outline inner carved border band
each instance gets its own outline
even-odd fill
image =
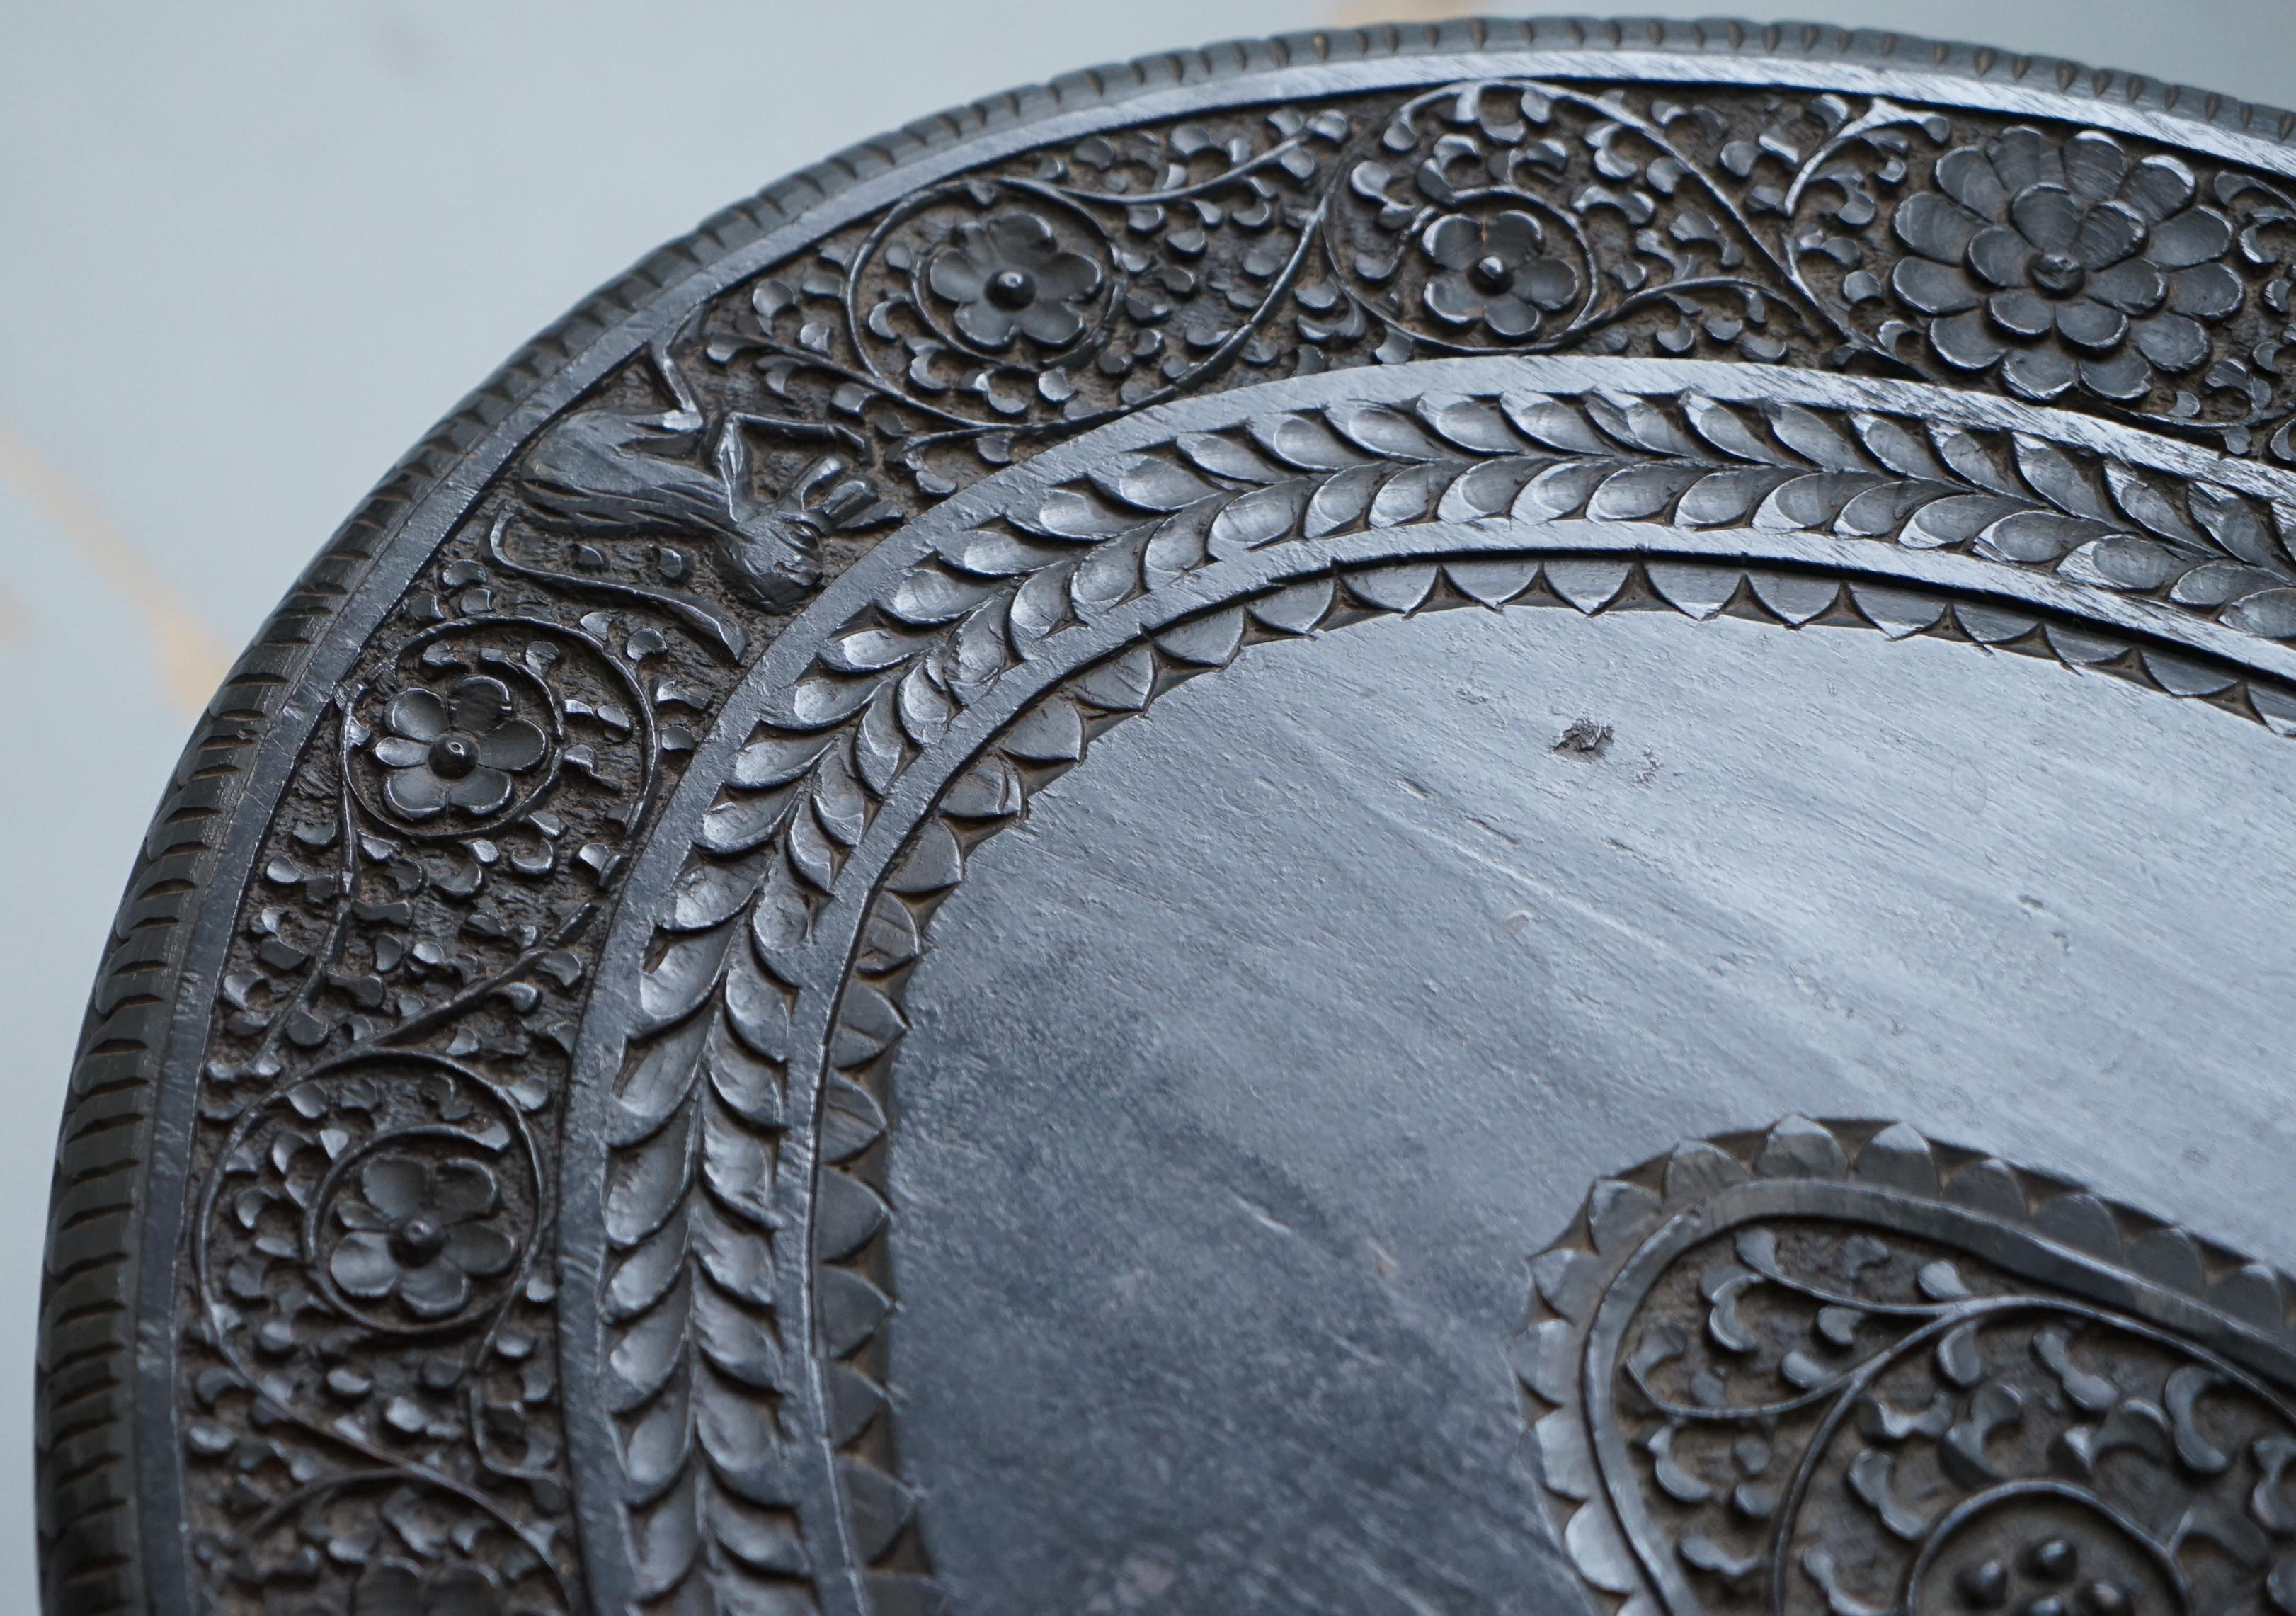
[[[1886,45],[1769,33],[1492,24],[1429,37],[1445,54],[1354,61],[1340,36],[1280,43],[1059,93],[1027,127],[998,110],[753,205],[586,308],[428,441],[299,586],[213,708],[146,845],[90,1017],[55,1194],[41,1355],[43,1547],[53,1610],[458,1601],[521,1612],[728,1605],[900,1616],[936,1603],[862,1361],[881,1296],[860,1270],[884,1210],[851,1172],[882,1123],[858,1071],[898,1038],[898,959],[980,828],[1005,822],[1105,724],[1250,642],[1387,612],[1518,600],[1942,633],[2126,677],[2286,731],[2296,718],[2290,293],[2296,160],[2230,113],[2207,123],[2109,77]]]
[[[1021,498],[954,505],[946,521],[904,536],[912,562],[854,585],[809,661],[759,692],[762,717],[694,823],[697,839],[648,956],[644,1029],[620,1060],[621,1126],[634,1143],[611,1160],[607,1218],[613,1226],[617,1186],[669,1183],[644,1162],[701,1131],[745,1126],[716,1087],[674,1075],[743,1067],[742,1093],[770,1089],[791,1115],[819,1114],[818,1156],[784,1144],[774,1169],[810,1203],[811,1293],[776,1292],[778,1317],[806,1310],[821,1352],[818,1407],[843,1549],[888,1609],[934,1597],[883,1403],[872,1338],[890,1306],[881,1250],[890,1211],[869,1178],[882,1124],[886,1062],[904,1028],[898,997],[931,906],[959,879],[965,844],[1022,811],[1029,789],[1080,759],[1090,737],[1183,677],[1224,665],[1248,644],[1389,613],[1523,600],[1591,611],[1633,607],[1934,633],[2128,676],[2281,727],[2282,686],[2157,635],[2175,619],[2146,606],[2117,625],[2095,558],[2119,530],[2022,564],[2002,542],[2023,515],[2065,524],[2083,487],[2147,509],[2138,480],[2029,429],[1921,422],[1909,414],[1627,387],[1647,373],[1620,365],[1603,390],[1442,391],[1234,415],[1231,425],[1091,457],[1087,476],[1045,475]],[[1955,543],[1929,543],[1946,512],[1974,510],[2008,527],[1963,541],[1983,562],[1923,586],[1855,567],[1959,559]],[[656,1202],[611,1247],[640,1272],[691,1237]],[[1768,549],[1789,562],[1754,567],[1700,554],[1709,531],[1723,552]],[[2190,478],[2146,485],[2209,504],[2210,483]],[[1526,554],[1525,539],[1568,535],[1587,551]],[[640,1398],[618,1426],[627,1443],[659,1405]],[[2019,573],[2045,583],[2025,601],[1994,592]],[[1689,554],[1594,549],[1629,537]]]

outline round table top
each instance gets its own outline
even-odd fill
[[[140,854],[74,1076],[51,1223],[39,1395],[47,1610],[381,1616],[1573,1612],[1596,1616],[2191,1616],[2296,1610],[2296,1363],[2284,1038],[2296,887],[2283,827],[2296,723],[2296,382],[2287,379],[2296,171],[2282,115],[2048,61],[1819,29],[1560,21],[1306,36],[1108,68],[911,126],[731,208],[575,310],[422,442],[313,563],[210,706]]]

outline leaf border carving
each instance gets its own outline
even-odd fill
[[[723,787],[687,813],[696,835],[647,950],[624,1073],[701,1023],[721,1025],[778,1083],[789,1129],[772,1180],[784,1231],[779,1285],[750,1320],[807,1367],[776,1405],[808,1579],[831,1556],[857,1609],[909,1609],[933,1597],[923,1571],[901,1554],[865,1584],[864,1570],[903,1536],[913,1502],[892,1466],[840,1451],[832,1433],[871,1427],[882,1390],[822,1349],[824,1319],[869,1321],[834,1338],[854,1351],[892,1301],[845,1260],[876,1239],[892,1214],[874,1188],[840,1168],[882,1129],[881,1098],[851,1075],[888,1055],[905,1030],[896,983],[933,904],[960,879],[968,840],[1022,811],[1030,786],[1080,759],[1090,737],[1186,677],[1226,665],[1244,644],[1391,613],[1532,600],[1589,613],[1636,607],[1946,635],[2122,676],[2290,733],[2296,713],[2281,648],[2226,603],[2177,600],[2174,578],[2134,590],[2095,561],[2113,543],[2186,546],[2193,571],[2235,554],[2212,535],[2241,517],[2280,543],[2293,506],[2276,474],[2218,461],[2167,467],[2192,452],[2129,438],[2100,453],[2094,423],[1918,389],[1632,362],[1472,360],[1365,399],[1359,378],[1323,379],[1319,402],[1242,399],[1192,433],[1136,422],[980,488],[900,535],[841,601],[824,601],[815,646],[757,690],[757,723],[721,751]],[[1708,527],[1684,521],[1681,504],[1718,484],[1732,496]],[[1974,501],[1984,521],[1949,526],[1932,513]]]
[[[254,857],[286,800],[310,736],[367,642],[537,432],[615,384],[702,301],[791,261],[839,226],[963,170],[1072,135],[1270,97],[1396,90],[1493,73],[1823,89],[1852,76],[1885,81],[1899,98],[2100,126],[2275,173],[2291,173],[2287,117],[2064,64],[1898,38],[1730,24],[1644,26],[1561,21],[1321,35],[1158,58],[997,99],[875,142],[765,193],[619,281],[521,354],[410,455],[347,525],[234,673],[177,774],[135,872],[74,1080],[51,1245],[42,1359],[44,1552],[49,1599],[75,1612],[189,1604],[198,1577],[177,1532],[184,1513],[183,1381],[173,1341],[145,1351],[139,1337],[176,1300],[189,1206],[179,1145],[198,1111],[203,1026],[193,997],[216,980]],[[584,1559],[609,1571],[597,1596],[616,1592],[618,1535],[597,1511],[586,1511]],[[738,644],[741,623],[657,592],[651,603]],[[2202,634],[2197,649],[2243,664],[2256,653]],[[515,544],[495,557],[506,573],[530,578]],[[122,1197],[125,1210],[88,1220],[86,1209]],[[800,536],[836,523],[799,512]],[[592,1004],[619,1005],[620,979]],[[581,580],[553,574],[538,581],[570,590]],[[1324,539],[1337,557],[1353,538]]]

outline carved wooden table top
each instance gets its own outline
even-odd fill
[[[2118,74],[1892,35],[1561,21],[1299,36],[1104,68],[914,124],[734,206],[570,314],[418,444],[298,582],[208,710],[136,863],[74,1071],[49,1233],[39,1383],[42,1546],[51,1615],[430,1616],[1581,1612],[1600,1616],[2296,1616],[2296,1374],[2286,1039],[2296,880],[2284,820],[2296,769],[2296,119]]]

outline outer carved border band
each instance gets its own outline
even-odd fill
[[[1136,486],[1074,490],[1076,503],[1007,537],[1139,554],[1125,632],[1227,621],[1221,603],[1333,571],[1404,595],[1439,550],[1448,590],[1507,521],[1538,524],[1541,553],[1584,547],[1663,595],[1656,549],[1785,564],[1781,578],[1885,572],[1948,595],[1964,632],[1981,595],[2056,653],[2281,723],[2290,630],[2280,371],[2266,349],[2288,295],[2271,210],[2295,170],[2286,116],[2043,61],[1830,30],[1548,22],[1309,36],[1145,61],[980,104],[853,152],[716,219],[575,311],[421,444],[314,563],[212,704],[146,840],[92,1005],[58,1157],[40,1355],[41,1527],[47,1605],[70,1613],[244,1603],[306,1571],[325,1587],[480,1586],[514,1603],[612,1608],[706,1578],[796,1600],[850,1610],[866,1598],[853,1521],[824,1451],[803,1487],[783,1487],[779,1459],[711,1460],[730,1501],[689,1547],[627,1538],[677,1470],[574,1500],[565,1481],[623,1472],[627,1433],[561,1388],[600,1350],[595,1204],[559,1194],[562,1097],[593,1105],[621,1038],[661,1019],[636,968],[653,911],[718,786],[773,693],[827,689],[805,669],[875,580],[922,562],[875,539],[922,512],[952,541],[988,508],[964,489],[1049,492],[1067,433],[1144,457]],[[1179,422],[1195,432],[1283,410],[1316,444],[1242,447],[1233,464],[1156,455],[1154,411],[1316,365],[1350,374]],[[1949,453],[1899,466],[1856,419],[1889,420],[1894,405],[1954,419],[2002,486],[1971,486]],[[1595,354],[1710,353],[1671,379],[1625,359],[1557,360],[1529,381],[1578,426],[1466,379],[1546,341]],[[802,1262],[785,1345],[802,1369],[790,1431],[817,1445],[831,1429]],[[1774,365],[1845,362],[1961,387],[1963,404],[1849,377],[1742,386]],[[1140,529],[1187,479],[1210,489],[1201,558]],[[2079,218],[2008,207],[2026,160],[2055,164]],[[1890,162],[1899,135],[1948,201],[1902,220]],[[827,840],[772,854],[845,870],[832,822],[854,805],[815,792],[806,809]],[[924,811],[923,774],[893,769],[876,851]],[[1021,682],[966,706],[943,683],[954,736],[1020,712]],[[1744,443],[1718,442],[1682,410],[1692,393],[1753,424]],[[978,551],[944,554],[943,580],[1022,578]],[[736,1351],[709,1371],[767,1390],[782,1368]],[[783,1163],[809,1179],[816,1079]],[[373,1546],[321,1517],[337,1505],[391,1522]],[[2032,330],[2031,293],[2095,307]],[[568,1289],[531,1262],[565,1227]],[[1793,621],[1794,587],[1747,583],[1766,611]],[[773,1286],[725,1270],[709,1282],[764,1307]],[[808,982],[852,956],[851,937],[808,955]],[[355,1063],[436,1079],[374,1091]],[[2002,392],[2079,409],[2079,420],[1995,401]],[[1824,478],[1876,480],[1857,513]],[[898,1565],[886,1597],[930,1598]],[[1545,570],[1562,599],[1595,575]]]

